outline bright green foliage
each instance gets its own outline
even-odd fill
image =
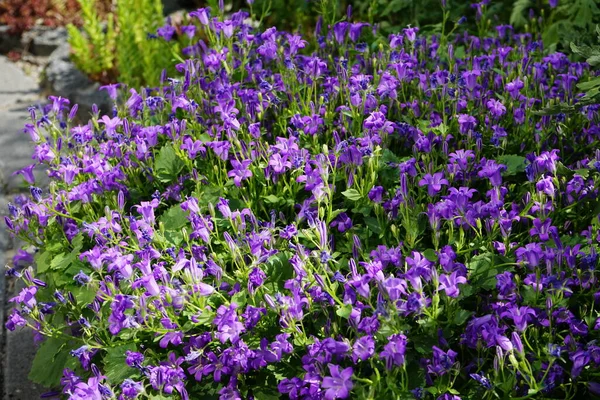
[[[160,74],[163,67],[170,64],[171,54],[171,45],[159,39],[153,40],[148,40],[148,33],[155,33],[160,26],[164,25],[163,10],[161,0],[119,0],[116,13],[119,30],[119,45],[112,51],[116,53],[119,76],[119,80],[132,86],[147,85],[158,85]]]
[[[72,58],[79,69],[94,79],[103,82],[122,82],[130,86],[151,85],[158,84],[162,66],[169,64],[174,46],[159,39],[148,39],[148,33],[154,34],[160,26],[164,25],[162,2],[158,0],[118,0],[115,13],[109,14],[106,21],[102,21],[97,12],[97,0],[78,0],[81,5],[84,23],[82,31],[72,25],[68,25],[69,41],[72,51]]]

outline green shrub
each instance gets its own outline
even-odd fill
[[[77,67],[93,79],[103,82],[120,82],[136,87],[142,85],[157,85],[162,68],[171,58],[173,45],[159,39],[153,39],[153,35],[164,23],[162,0],[118,0],[115,12],[108,14],[106,21],[102,20],[96,11],[97,0],[78,0],[82,8],[83,28],[82,32],[73,25],[68,25],[69,40],[72,50],[72,58]]]

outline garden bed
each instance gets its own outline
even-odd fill
[[[588,63],[570,60],[566,54],[546,50],[539,34],[515,32],[505,25],[488,31],[482,17],[478,34],[452,32],[426,36],[412,26],[383,39],[370,24],[350,20],[317,26],[313,42],[298,34],[248,26],[248,13],[201,9],[191,13],[187,39],[168,22],[156,34],[181,52],[172,75],[159,77],[161,85],[118,92],[107,87],[117,106],[109,113],[95,112],[87,123],[76,122],[74,103],[56,96],[44,110],[35,110],[25,130],[35,144],[34,159],[47,167],[52,181],[47,191],[34,186],[11,206],[6,223],[12,233],[37,249],[18,254],[38,267],[8,271],[25,282],[6,325],[10,331],[27,325],[44,338],[30,377],[67,398],[374,399],[587,398],[600,394],[600,328],[598,268],[600,157],[600,104],[582,104],[577,83],[589,84],[595,73]],[[549,112],[559,101],[571,106],[569,114]],[[177,48],[181,38],[192,44]],[[486,2],[476,5],[483,16]]]

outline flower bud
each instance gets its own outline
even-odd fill
[[[521,340],[517,332],[513,332],[512,334],[511,341],[513,345],[515,350],[520,354],[523,355],[524,353],[524,348]]]

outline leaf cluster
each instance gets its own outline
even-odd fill
[[[155,33],[164,23],[162,0],[122,0],[117,3],[115,12],[103,17],[98,11],[98,0],[79,0],[83,22],[83,30],[78,29],[73,23],[67,26],[72,53],[72,58],[79,69],[95,80],[105,83],[118,81],[134,87],[142,85],[157,85],[160,74],[165,65],[168,65],[171,58],[171,46],[162,40],[149,39],[149,34]]]

